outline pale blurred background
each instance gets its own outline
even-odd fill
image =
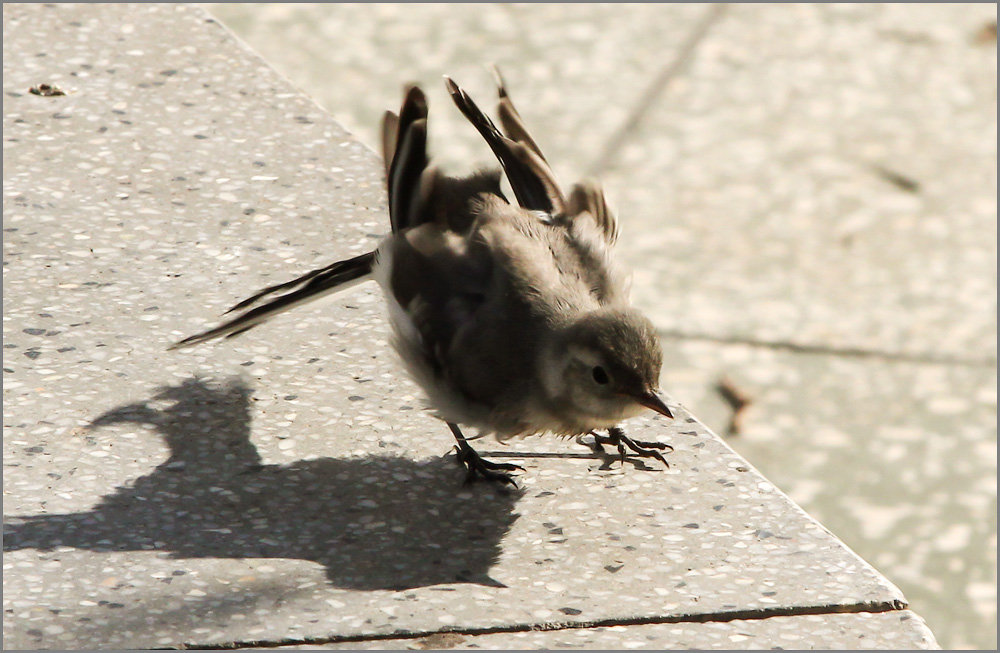
[[[390,5],[208,5],[220,20],[375,150],[381,113],[397,107],[404,82],[421,82],[430,91],[432,150],[451,171],[492,162],[488,151],[447,99],[440,76],[452,75],[486,108],[495,101],[487,64],[499,64],[523,116],[563,181],[591,174],[603,180],[617,208],[622,231],[618,255],[634,270],[633,299],[659,327],[667,356],[662,385],[842,540],[898,584],[945,648],[997,648],[996,619],[996,5],[973,5]],[[734,413],[734,392],[750,402]]]

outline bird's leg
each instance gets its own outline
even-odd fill
[[[448,421],[448,425],[457,441],[457,461],[467,469],[466,483],[474,482],[478,477],[488,480],[506,483],[516,486],[514,479],[507,471],[524,470],[520,466],[510,463],[496,463],[483,459],[468,443],[457,424]]]
[[[667,443],[634,440],[628,437],[620,427],[610,427],[607,436],[594,432],[590,432],[594,435],[596,448],[604,444],[616,446],[623,464],[626,457],[626,447],[637,455],[646,458],[650,457],[656,458],[669,468],[669,463],[659,450],[673,451],[673,447]]]

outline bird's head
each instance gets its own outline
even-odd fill
[[[659,395],[658,383],[662,362],[662,352],[655,329],[647,318],[634,309],[601,309],[582,316],[558,331],[543,357],[541,375],[549,396],[591,429],[611,426],[648,408],[668,417],[674,417]]]

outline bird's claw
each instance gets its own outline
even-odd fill
[[[627,455],[627,448],[639,457],[648,458],[655,458],[659,460],[669,469],[669,463],[660,451],[673,451],[673,447],[666,443],[651,441],[640,441],[634,440],[626,435],[623,430],[617,427],[611,427],[606,436],[596,432],[591,432],[595,439],[594,449],[599,452],[603,452],[601,445],[612,445],[616,447],[623,465]]]
[[[515,480],[508,472],[519,471],[524,471],[524,467],[511,463],[496,463],[482,458],[476,451],[466,444],[465,446],[460,445],[456,446],[457,462],[467,469],[466,485],[480,479],[499,482],[517,487]]]

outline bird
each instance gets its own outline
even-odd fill
[[[382,150],[385,167],[390,232],[373,251],[334,263],[256,292],[226,311],[237,315],[220,325],[172,344],[171,349],[237,336],[292,308],[367,280],[377,281],[385,298],[393,346],[411,377],[421,386],[436,417],[446,422],[456,441],[457,461],[466,469],[466,482],[483,479],[516,486],[513,473],[525,470],[517,464],[487,461],[468,442],[489,434],[502,441],[543,433],[585,441],[601,453],[605,444],[616,447],[623,463],[628,452],[670,465],[663,454],[674,449],[668,443],[635,441],[622,430],[621,421],[650,409],[671,419],[673,415],[658,387],[663,355],[654,324],[628,301],[628,278],[613,258],[613,248],[618,238],[618,223],[598,182],[586,178],[564,191],[514,105],[502,76],[495,68],[500,128],[479,108],[467,92],[446,75],[444,79],[450,98],[491,149],[500,166],[461,176],[446,175],[431,161],[428,149],[428,98],[417,84],[406,85],[400,112],[385,111],[382,122]],[[507,198],[500,182],[504,174],[513,197]],[[478,429],[478,435],[467,439],[461,427]]]

